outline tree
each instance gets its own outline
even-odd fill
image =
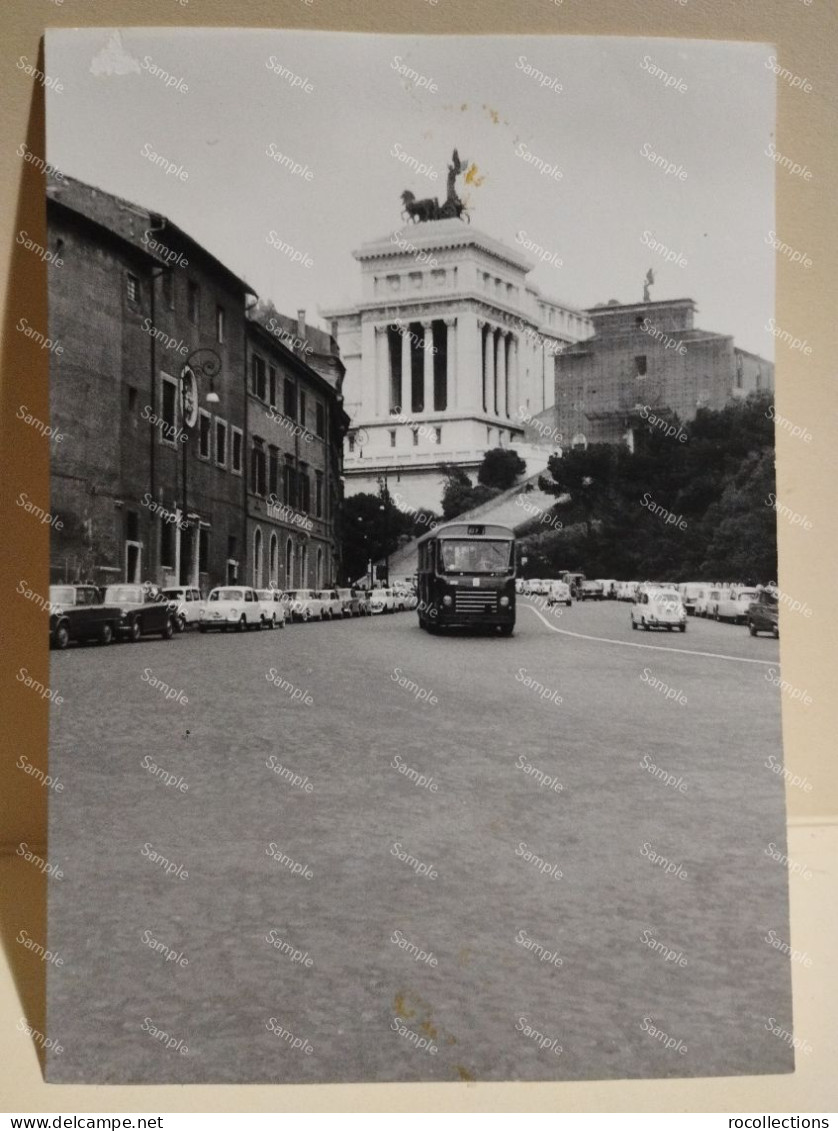
[[[459,466],[446,464],[439,467],[443,475],[443,489],[442,500],[443,518],[447,521],[490,500],[502,492],[497,488],[492,488],[482,485],[473,485],[468,475]]]
[[[355,580],[366,573],[369,559],[375,562],[393,554],[405,537],[413,533],[413,516],[400,510],[383,491],[379,495],[361,493],[344,499],[341,510],[342,558],[346,579]]]
[[[515,450],[498,447],[486,452],[477,473],[478,483],[484,486],[498,489],[502,491],[511,488],[526,471],[526,463]]]

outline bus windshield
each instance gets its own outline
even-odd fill
[[[513,543],[509,540],[485,540],[475,541],[469,540],[441,539],[440,550],[442,568],[445,573],[490,574],[506,574],[512,571],[511,550]]]

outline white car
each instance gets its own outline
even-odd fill
[[[287,596],[289,601],[288,610],[292,620],[306,622],[316,619],[324,620],[323,611],[323,603],[314,590],[308,589],[288,590]]]
[[[204,633],[210,629],[219,629],[225,632],[231,628],[241,631],[255,627],[260,627],[262,623],[262,606],[256,592],[253,588],[241,586],[220,586],[212,590],[202,608],[198,626],[200,632]]]
[[[677,586],[688,615],[694,615],[696,612],[696,603],[699,597],[703,594],[707,587],[705,583],[695,582],[685,582]]]
[[[375,588],[370,593],[370,612],[374,614],[380,613],[382,614],[395,612],[396,606],[395,598],[392,590],[387,588]]]
[[[603,599],[616,599],[617,591],[617,581],[613,579],[599,579],[603,589]]]
[[[720,601],[724,593],[723,589],[719,587],[708,586],[699,591],[695,598],[695,616],[703,618],[714,618]]]
[[[201,618],[203,599],[200,592],[197,588],[185,587],[172,587],[163,589],[162,593],[171,601],[176,603],[176,619],[175,624],[177,631],[183,632],[189,627],[198,623]]]
[[[737,624],[746,624],[749,607],[757,598],[757,590],[734,587],[724,592],[716,604],[715,613],[715,620],[729,620]]]
[[[286,603],[283,592],[278,589],[268,589],[266,590],[257,590],[262,613],[262,623],[271,629],[278,627],[283,628],[286,620]]]
[[[343,615],[343,602],[337,590],[321,590],[316,592],[315,595],[322,603],[322,615],[323,619],[342,619]]]
[[[687,614],[678,591],[672,588],[642,587],[638,592],[631,611],[631,624],[633,631],[640,627],[647,631],[653,628],[665,628],[669,631],[676,627],[682,633],[686,631],[687,623]]]
[[[566,582],[559,580],[553,580],[550,584],[547,596],[547,604],[550,605],[562,603],[569,607],[572,605],[572,599],[570,589]]]

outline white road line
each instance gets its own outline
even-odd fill
[[[736,662],[767,665],[777,665],[779,660],[761,660],[722,654],[718,654],[672,647],[667,647],[598,637],[560,629],[549,623],[534,606],[521,602],[522,607],[527,608],[537,615],[548,628],[557,633],[586,640],[615,644],[619,646],[673,653],[677,653],[732,661]]]

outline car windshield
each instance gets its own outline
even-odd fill
[[[64,587],[50,586],[50,601],[55,604],[72,605],[76,604],[75,597],[75,590],[71,587]]]
[[[741,591],[738,595],[737,599],[741,601],[746,600],[750,602],[756,599],[757,595],[755,591],[748,590],[746,591]]]
[[[513,543],[509,540],[494,540],[462,541],[451,539],[446,539],[439,542],[443,568],[447,573],[491,574],[510,572],[510,554]]]
[[[161,591],[164,596],[174,599],[182,599],[185,595],[185,590],[168,588]]]
[[[243,591],[239,589],[217,589],[210,594],[209,601],[236,601],[243,600]]]
[[[142,603],[146,598],[143,591],[140,587],[132,586],[112,586],[107,588],[105,596],[105,601]]]

